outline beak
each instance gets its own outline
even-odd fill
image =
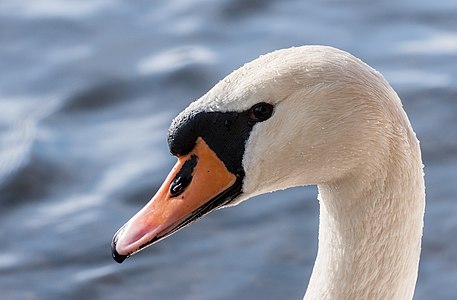
[[[120,263],[133,254],[172,234],[182,228],[192,223],[211,211],[225,205],[241,193],[241,177],[229,172],[225,165],[209,147],[202,138],[198,138],[194,149],[188,154],[178,157],[178,161],[156,194],[145,207],[134,216],[123,226],[118,231],[115,235],[112,242],[112,253],[114,260]]]

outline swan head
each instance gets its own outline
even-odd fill
[[[386,150],[390,123],[402,110],[398,97],[379,73],[352,55],[334,48],[321,46],[305,46],[281,50],[262,56],[238,69],[219,82],[206,94],[189,106],[174,119],[169,130],[168,142],[171,153],[179,158],[177,163],[157,193],[146,206],[126,223],[114,236],[112,244],[113,257],[118,262],[188,225],[214,209],[237,204],[256,195],[296,186],[328,183],[357,173],[364,166],[376,163],[378,157]]]

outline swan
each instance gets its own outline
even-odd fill
[[[234,71],[198,100],[192,103],[172,121],[168,135],[168,143],[171,153],[177,157],[177,162],[154,197],[114,235],[111,247],[114,259],[120,263],[131,255],[185,227],[213,210],[235,205],[256,195],[297,186],[318,185],[320,213],[317,257],[304,299],[412,299],[417,279],[425,203],[424,177],[419,144],[398,96],[380,73],[349,53],[327,46],[303,46],[279,50],[262,56]]]

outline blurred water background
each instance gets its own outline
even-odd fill
[[[227,74],[244,63],[275,49],[306,44],[324,44],[342,48],[356,55],[383,73],[400,95],[421,143],[426,167],[427,207],[422,259],[415,299],[457,299],[457,2],[452,0],[418,1],[342,1],[180,0],[158,1],[94,0],[1,0],[0,5],[0,299],[287,299],[301,299],[307,285],[317,247],[318,204],[314,187],[298,188],[256,198],[237,207],[216,212],[189,228],[118,265],[111,259],[110,242],[115,231],[153,195],[175,161],[167,149],[166,132],[173,117]]]

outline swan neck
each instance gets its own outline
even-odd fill
[[[336,183],[319,185],[320,214],[318,254],[305,298],[306,300],[323,299],[412,299],[417,278],[420,253],[425,201],[424,186],[421,158],[418,148],[411,157],[402,161],[396,158],[385,163],[371,175],[367,174],[351,177]]]

